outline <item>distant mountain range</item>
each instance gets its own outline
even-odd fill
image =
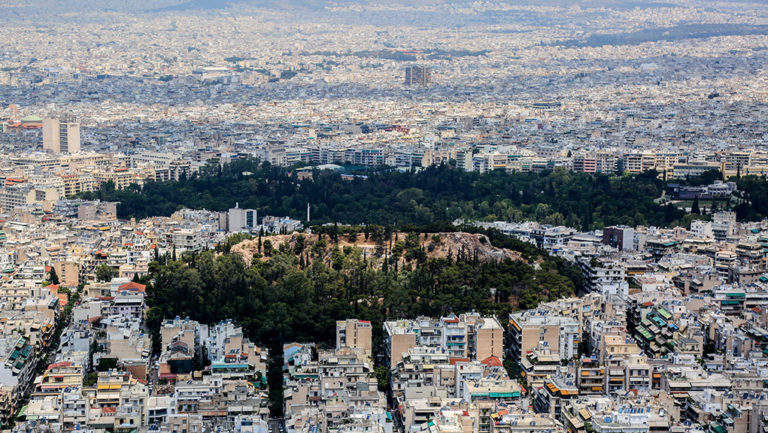
[[[165,6],[147,9],[155,11],[206,10],[221,9],[243,5],[257,8],[281,10],[295,10],[300,9],[319,10],[336,3],[324,0],[188,0]]]
[[[168,6],[154,8],[159,10],[222,9],[240,4],[247,6],[259,8],[281,10],[318,10],[334,6],[379,4],[416,6],[423,5],[437,5],[470,7],[476,0],[419,0],[415,2],[408,0],[388,0],[384,1],[364,0],[231,0],[184,0]],[[497,0],[497,4],[528,5],[541,5],[564,6],[579,5],[586,8],[591,7],[602,7],[616,9],[624,9],[658,7],[673,7],[678,6],[673,2],[668,1],[640,0]]]
[[[172,3],[172,4],[155,8],[157,10],[221,9],[239,4],[258,8],[282,10],[319,10],[333,6],[381,4],[396,5],[406,5],[410,7],[422,5],[437,5],[469,7],[477,0],[332,0],[175,0],[154,0],[147,3]],[[495,0],[496,4],[554,6],[568,7],[577,5],[583,8],[603,8],[623,10],[639,8],[677,7],[684,3],[674,0]],[[735,2],[748,3],[761,3],[761,0],[719,0],[715,1],[701,0],[700,6],[713,6],[719,3],[731,3]],[[685,1],[686,6],[691,3]]]
[[[0,4],[0,21],[31,20],[49,22],[66,21],[72,18],[72,12],[82,12],[77,16],[91,15],[111,12],[120,13],[152,13],[175,12],[186,13],[198,11],[223,11],[236,12],[241,9],[247,12],[260,9],[280,12],[319,13],[328,8],[342,8],[355,5],[362,6],[389,5],[392,10],[382,13],[379,9],[370,8],[363,19],[387,21],[386,16],[394,17],[394,21],[401,23],[407,22],[412,25],[435,25],[441,11],[456,19],[454,9],[470,10],[478,4],[477,0],[45,0],[25,1],[8,4]],[[620,10],[689,6],[693,4],[688,0],[496,0],[479,2],[478,15],[486,14],[480,20],[497,24],[516,20],[516,14],[497,15],[498,6],[549,6],[564,7],[579,6],[584,9],[597,8]],[[736,2],[764,5],[764,0],[700,0],[695,4],[700,7],[733,9]],[[421,17],[413,13],[413,7],[433,6],[430,17]],[[354,7],[343,19],[354,18],[359,10]],[[542,21],[551,18],[542,14],[537,20]],[[400,11],[397,5],[404,6]]]
[[[209,10],[236,8],[240,6],[255,8],[290,11],[295,10],[320,10],[329,7],[352,5],[372,5],[377,4],[417,6],[422,5],[444,5],[448,7],[471,7],[477,0],[274,0],[40,0],[32,4],[22,6],[14,5],[6,10],[19,12],[32,8],[39,13],[59,13],[63,11],[93,11],[142,12]],[[490,3],[516,5],[562,6],[567,7],[576,5],[586,8],[599,7],[613,9],[651,8],[658,7],[674,7],[682,3],[677,0],[497,0]],[[701,5],[712,5],[736,0],[720,0],[718,1],[702,1]],[[760,3],[760,0],[737,0],[745,3]],[[7,8],[0,5],[0,11]]]

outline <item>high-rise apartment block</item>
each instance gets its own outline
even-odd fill
[[[43,120],[43,144],[44,150],[55,153],[72,154],[80,152],[80,123],[69,121],[64,121],[57,119],[47,118]]]
[[[431,68],[423,66],[407,66],[405,70],[405,78],[404,85],[428,85],[431,81]]]

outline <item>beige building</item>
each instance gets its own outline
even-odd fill
[[[203,433],[203,424],[202,415],[190,413],[180,413],[168,416],[168,425],[170,430],[176,432],[199,433]]]
[[[626,333],[619,331],[613,331],[613,332],[601,335],[601,341],[600,354],[603,359],[614,357],[628,357],[631,355],[639,355],[641,352],[640,348],[630,339]]]
[[[61,285],[65,286],[74,287],[78,286],[80,282],[79,273],[79,266],[77,263],[69,261],[56,261],[53,265]]]
[[[80,124],[75,122],[68,122],[57,119],[47,118],[43,120],[43,148],[47,151],[55,153],[73,154],[80,152]]]
[[[496,318],[482,318],[479,325],[476,330],[476,359],[481,361],[493,356],[503,360],[504,356],[504,331],[501,325]]]
[[[65,195],[68,196],[83,192],[89,192],[94,190],[96,186],[94,177],[89,174],[68,173],[59,175],[63,182]]]
[[[91,202],[82,204],[78,208],[78,219],[84,221],[112,221],[116,220],[116,203],[112,202]]]
[[[347,319],[346,321],[336,321],[336,349],[349,348],[362,350],[369,358],[372,353],[372,326],[370,321],[365,321],[354,319]]]
[[[510,352],[514,359],[519,362],[528,353],[537,348],[540,341],[546,342],[553,352],[557,352],[565,359],[570,359],[577,353],[580,331],[579,324],[573,317],[556,315],[545,311],[533,310],[510,314],[508,337]]]
[[[394,368],[402,359],[403,353],[416,346],[416,342],[417,334],[413,328],[408,326],[408,321],[403,320],[394,322],[385,322],[385,347],[390,363],[390,368]]]
[[[143,179],[135,178],[130,170],[126,168],[115,168],[117,169],[101,170],[94,172],[94,179],[96,184],[100,185],[107,182],[113,182],[115,189],[120,190],[125,189],[133,183],[143,184]]]

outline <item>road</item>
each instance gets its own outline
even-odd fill
[[[283,418],[271,418],[269,421],[269,432],[272,433],[284,433],[285,431],[284,420]]]

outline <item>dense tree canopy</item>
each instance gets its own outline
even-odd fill
[[[751,175],[742,177],[738,181],[739,194],[741,195],[740,203],[735,206],[734,210],[740,220],[759,220],[768,217],[768,183],[764,177],[759,177]]]
[[[220,168],[216,165],[207,166],[198,176],[177,182],[149,183],[142,189],[135,185],[126,190],[116,191],[113,185],[105,184],[99,191],[82,194],[83,198],[119,201],[118,212],[119,217],[141,217],[167,215],[183,207],[223,211],[239,203],[241,207],[258,209],[262,214],[305,218],[307,203],[311,204],[312,222],[399,224],[425,224],[462,218],[517,221],[534,219],[544,223],[563,224],[578,228],[596,228],[614,224],[666,226],[678,223],[685,213],[671,205],[661,205],[653,201],[662,195],[664,184],[654,172],[633,176],[590,175],[559,170],[541,173],[467,172],[445,166],[430,167],[414,173],[377,169],[349,181],[334,171],[315,171],[312,179],[299,180],[295,171],[249,160],[238,160]]]

